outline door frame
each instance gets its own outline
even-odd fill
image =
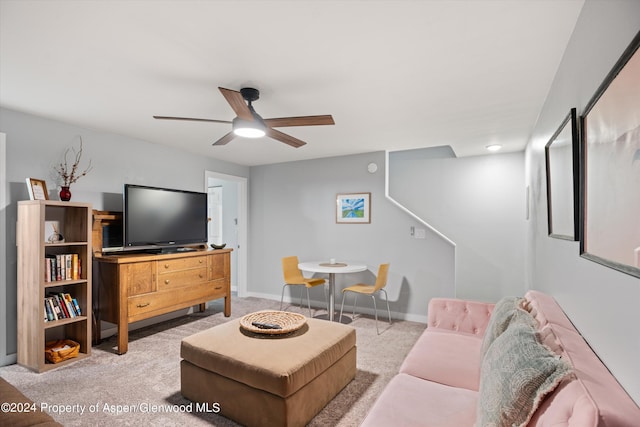
[[[237,271],[237,291],[238,297],[245,297],[247,293],[247,256],[248,252],[247,241],[248,220],[247,203],[248,193],[247,189],[248,185],[248,178],[209,171],[205,171],[204,184],[205,191],[207,191],[209,179],[217,179],[235,182],[238,184],[238,248],[233,248],[236,253]]]

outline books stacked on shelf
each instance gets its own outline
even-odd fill
[[[50,293],[45,297],[44,306],[45,307],[44,318],[45,322],[68,318],[74,318],[82,315],[80,307],[76,299],[72,297],[69,293]]]
[[[45,260],[45,282],[49,282],[65,280],[76,280],[81,278],[82,271],[81,268],[81,260],[77,253],[73,254],[46,255]]]

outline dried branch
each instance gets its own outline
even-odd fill
[[[73,147],[65,149],[64,162],[62,162],[57,166],[53,168],[61,178],[64,186],[69,186],[92,170],[91,159],[88,165],[82,172],[78,173],[78,167],[82,156],[83,148],[83,142],[81,137],[79,137],[80,141],[80,147],[77,152]],[[70,150],[75,154],[75,158],[70,170],[69,169],[67,158]]]

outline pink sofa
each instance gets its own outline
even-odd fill
[[[531,365],[541,363],[549,373],[523,386],[518,393],[535,396],[527,401],[516,395],[515,409],[530,412],[517,415],[523,417],[513,425],[544,426],[640,426],[640,410],[594,353],[552,297],[537,291],[529,291],[523,299],[517,299],[518,308],[512,312],[510,320],[496,328],[499,308],[506,306],[452,299],[436,298],[430,301],[428,312],[428,327],[407,356],[399,372],[387,385],[367,415],[362,426],[479,426],[507,424],[510,406],[501,401],[494,401],[494,392],[503,393],[515,384],[519,387],[521,373],[528,371],[527,367],[519,367],[501,383],[496,384],[496,378],[503,381],[500,375],[512,368],[509,348],[511,337],[528,333],[528,327],[535,335],[536,343],[531,343],[531,353],[527,349],[519,363],[537,358]],[[487,422],[485,410],[493,405],[502,419],[498,422]],[[493,343],[485,342],[485,333],[495,335]],[[536,391],[528,390],[539,386],[545,389]]]

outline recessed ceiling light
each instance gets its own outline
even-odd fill
[[[489,151],[494,152],[500,150],[502,147],[502,145],[498,144],[490,144],[492,145],[487,145],[485,148]]]

